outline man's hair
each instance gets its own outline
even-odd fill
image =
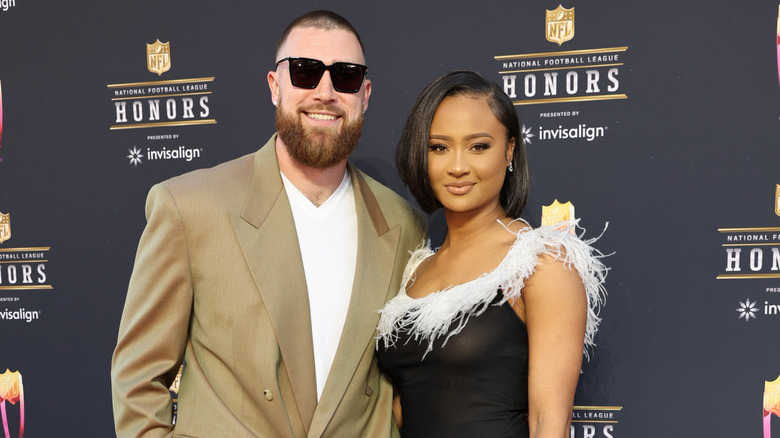
[[[507,130],[506,142],[514,139],[513,172],[506,171],[505,179],[500,192],[500,203],[507,215],[514,218],[520,217],[528,197],[530,181],[525,149],[517,113],[511,100],[501,88],[477,72],[466,70],[449,72],[441,76],[428,85],[419,95],[409,115],[396,150],[395,159],[396,166],[403,181],[408,187],[422,209],[429,214],[443,205],[435,197],[428,176],[428,153],[430,137],[430,129],[434,115],[440,104],[447,97],[456,96],[485,97],[493,115]]]
[[[348,20],[340,15],[328,10],[316,10],[307,13],[297,18],[287,26],[281,35],[277,44],[276,53],[277,57],[282,46],[283,46],[292,30],[299,27],[311,27],[320,29],[331,30],[341,29],[350,32],[355,36],[361,48],[364,57],[365,59],[365,49],[361,38],[357,31]]]

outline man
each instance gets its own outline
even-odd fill
[[[379,373],[373,357],[377,310],[396,293],[410,251],[422,241],[425,220],[402,199],[349,164],[346,159],[357,144],[372,85],[365,75],[365,56],[359,36],[346,19],[327,11],[314,11],[296,19],[283,34],[277,48],[277,66],[267,77],[276,114],[278,132],[258,152],[210,169],[195,171],[158,184],[149,193],[146,210],[148,223],[140,241],[112,364],[112,390],[117,436],[280,437],[379,437],[397,434],[391,415],[392,387]],[[168,390],[183,358],[186,362],[179,389],[177,422],[172,426],[172,405]]]

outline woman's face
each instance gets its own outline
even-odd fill
[[[445,98],[440,104],[435,113],[431,124],[428,154],[428,171],[429,181],[436,197],[446,210],[457,212],[467,212],[477,210],[487,211],[500,207],[499,202],[500,191],[504,182],[506,170],[512,158],[512,148],[507,149],[506,137],[507,133],[506,129],[493,114],[488,105],[486,97],[476,96],[458,95]]]

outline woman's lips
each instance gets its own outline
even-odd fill
[[[454,183],[449,183],[445,184],[445,187],[448,192],[455,195],[463,195],[467,193],[474,187],[475,183],[473,182],[456,182]]]

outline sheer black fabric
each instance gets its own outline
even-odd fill
[[[527,413],[528,341],[526,328],[509,304],[495,305],[501,298],[500,291],[491,305],[479,316],[471,316],[461,332],[454,335],[442,346],[445,336],[436,340],[431,351],[422,359],[429,342],[410,339],[408,332],[400,332],[396,343],[388,349],[381,340],[376,354],[380,367],[392,381],[401,397],[403,424],[401,434],[403,438],[459,438],[476,437],[507,438],[528,437]]]

